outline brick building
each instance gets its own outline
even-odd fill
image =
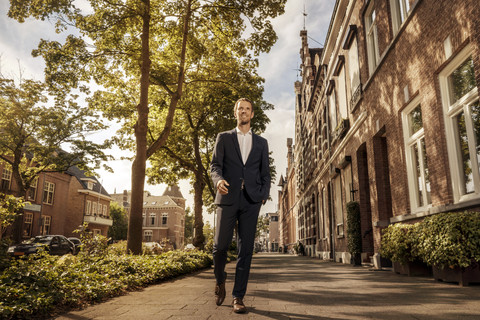
[[[279,220],[279,216],[278,212],[273,212],[275,213],[267,213],[266,215],[269,220],[268,231],[268,240],[267,251],[270,252],[278,252],[279,248],[280,239]]]
[[[298,191],[298,236],[308,255],[350,263],[346,240],[346,203],[358,200],[361,210],[363,260],[373,262],[378,268],[382,263],[379,253],[382,228],[397,222],[415,222],[424,217],[442,212],[480,209],[480,108],[479,97],[480,75],[480,7],[477,0],[454,1],[400,0],[337,0],[335,6],[324,47],[316,49],[309,48],[306,29],[301,31],[302,82],[295,82],[296,104],[295,160]]]
[[[110,197],[95,177],[87,177],[84,172],[76,167],[72,167],[64,172],[49,172],[41,173],[27,193],[26,197],[30,204],[25,205],[23,217],[22,238],[27,239],[34,236],[45,234],[59,234],[67,236],[79,236],[72,231],[80,228],[84,222],[89,223],[89,229],[95,234],[107,235],[108,227],[112,225],[112,220],[109,216]],[[4,164],[0,164],[1,179],[0,192],[11,194],[16,194],[18,188],[12,176],[11,170]]]
[[[153,196],[147,191],[144,192],[143,205],[143,225],[142,229],[144,242],[156,242],[160,243],[163,239],[168,239],[175,249],[182,249],[184,245],[185,211],[185,200],[178,186],[174,185],[168,186],[162,196]],[[131,193],[126,190],[122,193],[116,193],[112,195],[113,199],[125,208],[128,214],[130,213]]]
[[[292,138],[287,138],[287,168],[285,177],[281,175],[278,186],[282,189],[279,190],[279,203],[278,207],[279,217],[279,245],[283,252],[292,252],[294,246],[297,241],[297,228],[296,191],[297,185],[296,185],[294,161],[293,146],[293,142]]]

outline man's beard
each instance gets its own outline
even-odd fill
[[[239,123],[241,125],[246,125],[250,123],[250,120],[246,121],[248,120],[240,120]]]

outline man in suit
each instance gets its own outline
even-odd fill
[[[231,242],[235,225],[238,220],[237,244],[238,254],[233,292],[233,311],[237,313],[245,313],[246,309],[243,300],[246,291],[253,251],[257,220],[261,205],[268,200],[271,181],[269,165],[269,156],[267,140],[253,133],[250,128],[251,120],[254,116],[252,102],[244,97],[235,102],[234,113],[238,125],[235,129],[218,134],[211,164],[211,174],[212,180],[217,189],[215,201],[217,208],[217,225],[213,250],[214,270],[216,281],[215,292],[216,304],[221,305],[225,298],[225,286],[226,276],[225,267],[228,249]]]

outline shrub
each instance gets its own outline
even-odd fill
[[[381,256],[395,262],[405,263],[408,261],[413,261],[416,257],[412,250],[415,245],[417,237],[418,239],[417,230],[420,224],[411,225],[407,224],[397,223],[388,226],[383,232],[381,243]]]
[[[347,247],[348,245],[348,250],[353,257],[357,257],[361,254],[362,250],[361,223],[360,225],[360,207],[358,202],[351,201],[347,203],[347,228],[348,240]]]
[[[47,318],[57,310],[67,307],[77,307],[89,303],[102,300],[119,295],[126,291],[138,288],[202,268],[208,267],[213,263],[210,255],[202,251],[192,250],[187,252],[179,251],[172,251],[158,255],[142,255],[138,256],[123,254],[117,254],[118,250],[113,250],[102,256],[95,256],[83,254],[78,256],[66,255],[61,257],[53,256],[43,253],[28,256],[13,260],[11,266],[0,273],[0,319],[37,318]]]
[[[418,230],[419,241],[413,249],[427,264],[436,266],[441,268],[450,267],[467,267],[475,263],[480,261],[480,212],[452,212],[438,214],[424,219]]]

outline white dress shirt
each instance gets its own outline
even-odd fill
[[[242,156],[243,164],[245,164],[251,151],[252,147],[252,133],[250,129],[246,134],[243,134],[241,130],[237,127],[236,128],[237,136],[241,153]]]

